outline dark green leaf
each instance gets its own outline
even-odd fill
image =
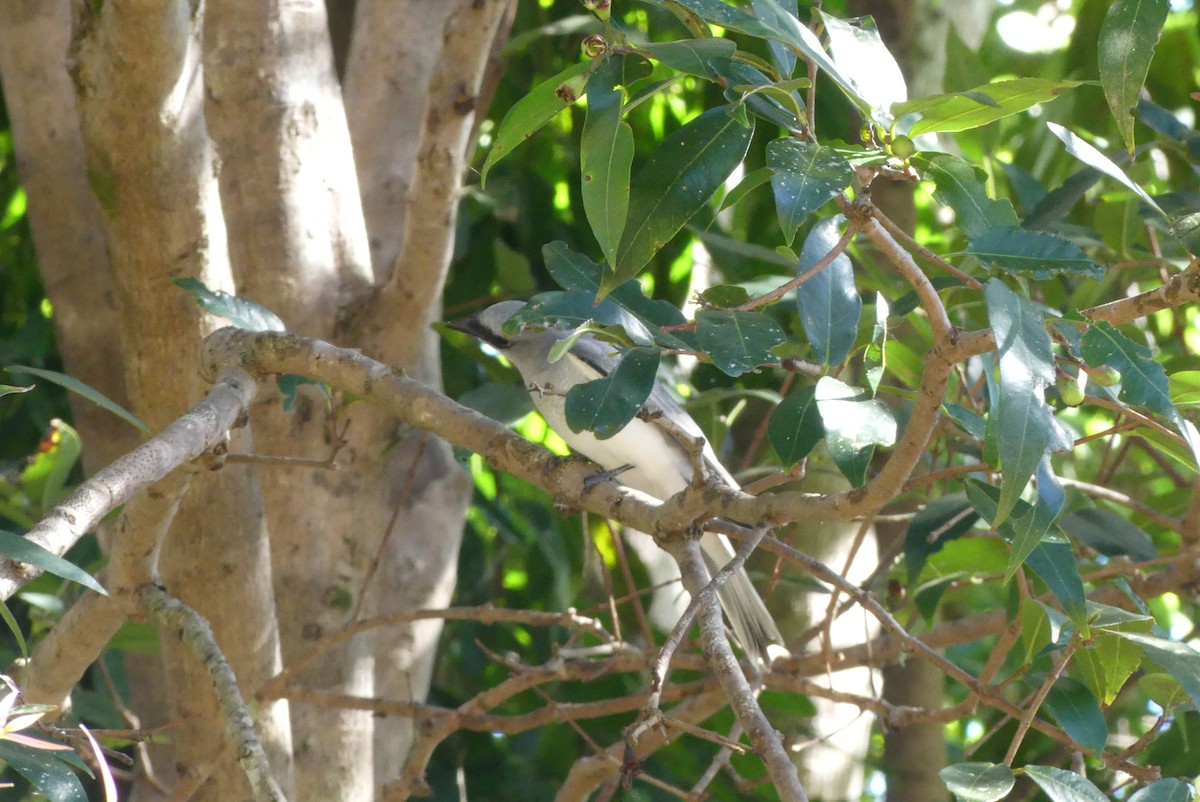
[[[1068,535],[1094,550],[1107,556],[1127,555],[1138,562],[1156,559],[1158,554],[1153,542],[1145,532],[1120,516],[1104,508],[1092,507],[1081,509],[1063,516],[1059,523],[1061,527]]]
[[[876,445],[891,446],[895,441],[897,426],[896,421],[889,407],[872,397],[861,388],[851,386],[829,376],[818,379],[815,395],[825,432],[826,444],[832,458],[839,469],[854,486],[861,486]]]
[[[849,185],[854,176],[854,170],[844,158],[831,148],[783,137],[767,144],[766,163],[775,171],[771,178],[779,221],[786,240],[790,244],[796,232],[808,214],[836,196]]]
[[[881,38],[873,18],[869,16],[843,20],[817,9],[829,38],[830,51],[834,61],[853,87],[856,95],[866,101],[876,122],[884,126],[890,125],[893,119],[890,110],[892,104],[907,101],[907,87],[899,66]]]
[[[589,62],[580,62],[569,67],[540,84],[510,108],[497,128],[493,142],[481,171],[481,186],[485,185],[487,176],[492,167],[563,110],[574,103],[585,92],[586,80],[585,74],[593,64]]]
[[[30,564],[58,577],[76,582],[102,595],[107,595],[106,591],[91,575],[64,559],[56,555],[30,540],[11,532],[0,530],[0,554],[9,559]]]
[[[1169,384],[1163,366],[1154,360],[1147,346],[1132,341],[1108,322],[1096,322],[1082,335],[1081,354],[1089,366],[1096,367],[1107,365],[1114,368],[1121,373],[1121,388],[1118,396],[1122,402],[1143,407],[1173,420],[1177,413],[1170,397]]]
[[[1037,467],[1038,480],[1037,487],[1037,497],[1032,510],[1013,517],[1011,524],[1011,542],[1013,546],[1006,572],[1005,581],[1011,578],[1032,551],[1040,544],[1061,511],[1065,501],[1065,495],[1061,485],[1051,471],[1048,456],[1043,456]]]
[[[791,393],[774,408],[768,423],[768,436],[784,467],[789,468],[808,455],[823,436],[825,432],[817,406],[813,389],[808,387],[801,387]]]
[[[1015,785],[1015,777],[1010,767],[1006,765],[978,762],[950,764],[939,771],[939,775],[948,788],[960,802],[995,802],[1006,797]]]
[[[730,40],[718,38],[690,39],[678,41],[641,44],[637,49],[648,54],[654,59],[676,70],[706,78],[713,74],[708,62],[714,58],[732,58],[736,51],[736,45]]]
[[[986,190],[986,177],[981,169],[958,157],[943,153],[919,153],[911,160],[921,169],[924,177],[933,181],[937,188],[934,195],[938,202],[954,209],[957,225],[970,237],[979,236],[994,228],[1016,227],[1019,221],[1010,201],[1006,199],[994,200],[989,197]]]
[[[742,286],[726,284],[717,284],[703,291],[699,297],[703,306],[730,309],[746,303],[750,298],[749,292]]]
[[[490,382],[469,390],[457,399],[459,403],[506,425],[512,425],[534,409],[533,404],[528,392],[523,385],[510,382]]]
[[[621,431],[637,414],[645,403],[655,383],[660,354],[656,349],[640,347],[626,350],[614,371],[608,376],[575,386],[568,392],[565,405],[566,421],[574,432],[591,430],[601,439],[609,438]]]
[[[1128,802],[1193,802],[1195,794],[1191,785],[1174,778],[1163,778],[1139,790],[1130,797]]]
[[[1177,218],[1171,222],[1171,232],[1190,254],[1194,256],[1200,255],[1200,211]]]
[[[959,405],[950,403],[944,403],[943,408],[947,415],[951,418],[969,434],[976,439],[982,441],[985,437],[985,422],[983,418],[973,411]]]
[[[709,354],[717,367],[730,376],[739,376],[765,365],[777,364],[779,359],[771,350],[785,341],[787,337],[772,318],[757,312],[717,310],[702,310],[696,316],[698,345]]]
[[[1200,708],[1200,653],[1188,645],[1149,634],[1128,630],[1115,630],[1116,634],[1136,644],[1142,648],[1147,658],[1176,679],[1187,693],[1195,707]]]
[[[1023,769],[1025,774],[1036,783],[1045,792],[1052,802],[1108,802],[1107,797],[1089,781],[1080,775],[1073,772],[1050,766],[1026,765]]]
[[[245,330],[254,332],[267,331],[286,331],[286,327],[282,320],[270,310],[253,301],[218,290],[214,292],[194,277],[173,279],[173,283],[193,295],[203,309],[214,315],[228,320],[234,325]]]
[[[1038,78],[1019,78],[982,85],[967,92],[959,92],[914,99],[891,106],[891,112],[897,119],[911,113],[918,113],[923,116],[910,130],[908,136],[915,137],[925,133],[961,131],[979,127],[1054,99],[1061,91],[1082,85],[1080,81],[1054,81]]]
[[[623,57],[609,57],[592,75],[588,82],[588,109],[580,142],[581,164],[581,193],[586,216],[606,258],[613,263],[625,224],[629,200],[630,174],[634,149],[632,129],[622,119],[623,91],[619,85],[623,70]]]
[[[28,658],[29,654],[26,641],[23,633],[18,623],[6,603],[0,600],[0,616],[11,633],[17,645],[20,654],[22,658]]]
[[[632,181],[629,209],[629,221],[624,230],[613,271],[605,273],[600,292],[601,297],[636,275],[641,269],[715,193],[745,155],[754,128],[745,128],[730,115],[728,107],[719,107],[705,113],[665,138],[649,162]]]
[[[1105,96],[1129,152],[1133,152],[1135,146],[1133,113],[1170,5],[1169,0],[1118,0],[1108,9],[1100,30],[1098,48],[1099,73]]]
[[[796,289],[801,322],[817,361],[826,366],[840,365],[854,346],[863,302],[855,286],[855,278],[850,258],[843,252],[827,266]],[[805,273],[831,252],[841,238],[837,228],[845,221],[841,215],[834,215],[815,224],[806,238],[802,248],[797,269],[798,274]]]
[[[1060,677],[1046,696],[1045,705],[1065,732],[1078,744],[1095,755],[1100,755],[1107,741],[1107,723],[1096,699],[1086,685],[1067,677]]]
[[[1168,216],[1148,193],[1132,180],[1110,159],[1090,144],[1066,128],[1053,122],[1048,122],[1047,126],[1064,144],[1068,152],[1088,166],[1101,172],[1116,180],[1134,192],[1150,207],[1164,217]]]
[[[972,239],[967,251],[992,267],[1000,268],[1015,275],[1044,280],[1061,273],[1071,274],[1091,278],[1099,278],[1103,273],[1102,268],[1089,259],[1076,245],[1055,235],[1012,227],[991,229]]]
[[[907,530],[905,540],[905,558],[909,585],[917,580],[929,556],[939,551],[950,541],[960,537],[971,529],[979,517],[962,492],[936,498],[916,513]]]
[[[611,300],[596,303],[594,295],[587,291],[551,291],[535,296],[505,324],[505,330],[514,333],[529,324],[544,326],[549,323],[561,324],[565,328],[576,328],[590,321],[606,326],[619,327],[625,331],[631,341],[639,345],[649,345],[653,340],[653,335],[639,318]]]
[[[798,18],[798,7],[797,0],[776,0],[770,3],[763,0],[751,0],[751,6],[757,18],[761,20],[766,19],[776,28],[780,27],[779,15],[784,14]],[[795,55],[788,47],[777,41],[768,41],[773,62],[782,76],[789,76],[793,74],[797,60]]]
[[[749,92],[734,87],[752,87],[759,88],[773,85],[771,78],[753,67],[740,61],[719,58],[711,59],[710,67],[728,86],[724,94],[727,100],[737,103],[739,107],[743,104],[758,116],[774,125],[789,131],[798,131],[804,124],[803,118],[796,115],[796,108],[803,109],[803,103],[796,92],[788,92],[788,102],[785,106],[779,102],[778,95],[761,92]]]
[[[722,200],[720,209],[723,210],[734,205],[756,188],[770,181],[774,172],[772,168],[764,166],[751,171],[745,175],[739,183],[731,190],[725,196]]]
[[[52,802],[88,802],[88,795],[72,769],[54,753],[30,748],[10,741],[0,740],[0,761],[7,764],[39,790]]]
[[[137,428],[145,434],[150,435],[148,427],[137,417],[92,387],[74,378],[58,372],[18,365],[5,367],[6,372],[23,373],[49,381],[79,395],[94,404],[108,411]]]
[[[999,394],[993,401],[992,414],[997,418],[996,435],[997,450],[1003,474],[1000,499],[995,524],[1004,522],[1051,443],[1052,413],[1043,396],[1044,387],[1054,381],[1055,371],[1050,341],[1042,314],[1032,302],[1010,291],[1000,280],[990,280],[985,291],[989,320],[995,334],[999,356]],[[1022,560],[1028,550],[1019,548]]]

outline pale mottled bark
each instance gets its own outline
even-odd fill
[[[196,338],[211,327],[190,298],[171,283],[172,278],[195,277],[212,287],[232,289],[215,178],[215,157],[203,123],[198,19],[188,2],[109,1],[98,16],[86,2],[75,6],[76,81],[89,178],[101,204],[124,346],[125,378],[132,408],[156,431],[175,418],[198,396],[199,382],[193,369]],[[162,557],[162,577],[168,589],[208,617],[243,685],[254,687],[278,668],[279,655],[270,589],[268,555],[256,479],[249,469],[233,467],[199,478],[183,503]],[[187,768],[206,764],[224,735],[209,679],[177,642],[164,638],[163,658],[170,681],[170,705],[185,723],[176,736],[176,763],[185,781]],[[272,705],[260,710],[260,726],[281,777],[286,777],[289,748],[285,705]],[[214,765],[210,778],[195,798],[231,800],[244,796],[245,782],[228,757]]]

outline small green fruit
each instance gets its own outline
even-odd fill
[[[890,148],[892,154],[898,158],[906,161],[916,153],[916,149],[914,143],[909,137],[902,135],[898,135],[892,139]]]
[[[1082,404],[1085,396],[1084,390],[1077,379],[1066,374],[1060,373],[1057,378],[1057,389],[1060,397],[1065,405],[1072,407],[1077,407]],[[1086,379],[1087,373],[1080,373]]]

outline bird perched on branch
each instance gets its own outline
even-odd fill
[[[625,485],[663,501],[686,488],[694,476],[693,458],[680,438],[681,434],[702,443],[701,459],[707,478],[737,489],[739,485],[718,460],[698,425],[660,382],[656,382],[641,412],[613,436],[602,439],[589,430],[573,431],[567,423],[565,409],[566,394],[573,386],[609,375],[619,362],[615,347],[584,334],[561,358],[551,362],[551,349],[571,333],[552,327],[524,330],[508,336],[503,331],[504,325],[526,305],[521,300],[497,303],[472,316],[449,322],[450,327],[474,336],[507,358],[519,371],[538,411],[572,450],[590,459]],[[741,648],[760,665],[768,667],[774,658],[787,654],[778,628],[743,567],[738,570],[719,587],[718,597]],[[722,569],[734,556],[734,550],[725,535],[705,531],[699,542],[710,573]]]

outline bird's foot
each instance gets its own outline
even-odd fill
[[[583,491],[585,495],[599,485],[607,481],[614,480],[622,474],[630,470],[634,467],[632,464],[625,464],[614,469],[601,472],[585,478],[584,483]]]

